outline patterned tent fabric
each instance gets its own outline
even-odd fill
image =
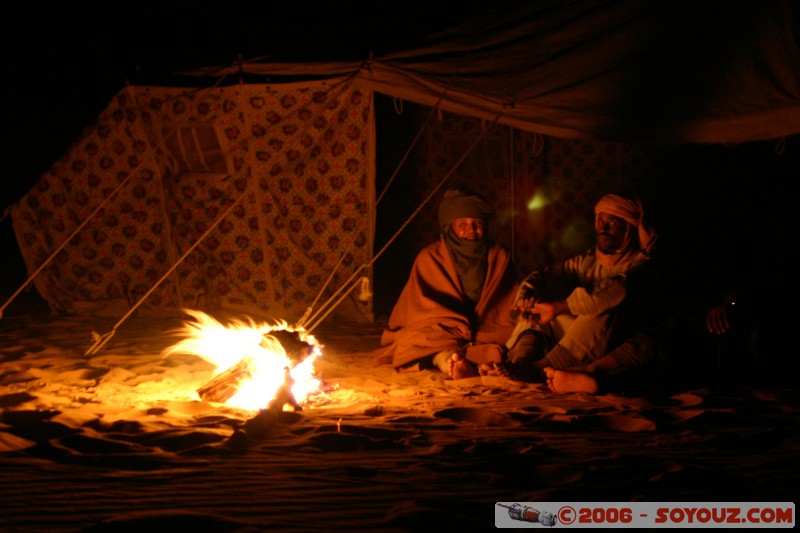
[[[323,306],[350,280],[370,275],[374,213],[374,124],[371,94],[349,84],[332,81],[275,86],[254,84],[206,89],[127,87],[118,94],[97,121],[12,210],[15,231],[29,272],[41,271],[32,281],[54,310],[118,314],[134,307],[143,313],[156,313],[187,307],[209,311],[225,308],[257,309],[276,318],[295,321],[313,304]],[[371,304],[350,298],[333,315],[371,321]]]

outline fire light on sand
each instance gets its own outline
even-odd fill
[[[315,377],[314,360],[321,355],[322,347],[313,336],[300,329],[290,328],[284,320],[273,324],[261,322],[234,320],[225,325],[205,313],[195,310],[183,310],[195,320],[186,323],[175,333],[185,338],[164,350],[164,356],[180,353],[196,355],[215,366],[213,379],[197,391],[201,398],[224,403],[229,406],[254,411],[266,408],[282,392],[290,392],[298,407],[320,390],[320,380]]]

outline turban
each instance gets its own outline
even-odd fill
[[[621,218],[627,222],[638,230],[639,247],[647,253],[651,252],[657,239],[657,235],[649,226],[645,220],[644,212],[640,199],[631,200],[614,194],[609,194],[601,198],[595,207],[595,214],[602,212]]]
[[[439,221],[441,229],[445,232],[453,220],[460,218],[479,218],[485,221],[492,215],[492,209],[488,202],[481,194],[465,189],[460,188],[446,191],[439,207]]]

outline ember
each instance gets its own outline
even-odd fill
[[[321,354],[321,346],[314,337],[301,328],[290,328],[285,321],[272,325],[264,323],[233,321],[226,326],[204,313],[196,310],[184,310],[195,322],[187,322],[177,333],[185,338],[164,351],[164,355],[185,353],[197,355],[215,366],[215,375],[209,382],[196,391],[203,400],[221,403],[248,410],[260,410],[277,401],[297,410],[307,398],[319,390],[320,382],[314,375],[313,361]]]

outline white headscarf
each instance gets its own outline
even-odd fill
[[[657,238],[657,234],[646,221],[643,207],[640,199],[630,199],[614,194],[608,194],[599,200],[595,207],[595,216],[601,212],[609,214],[623,219],[633,228],[637,229],[637,242],[632,242],[630,230],[626,235],[625,241],[620,250],[613,254],[606,254],[597,249],[597,254],[600,261],[604,266],[612,266],[640,249],[649,255],[654,248]]]

